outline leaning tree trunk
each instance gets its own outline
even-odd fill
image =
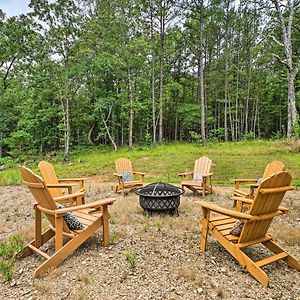
[[[102,120],[106,130],[108,136],[110,141],[114,148],[115,153],[116,152],[118,151],[117,146],[110,132],[109,128],[107,124],[108,122],[108,117],[106,120],[102,114],[101,116]]]

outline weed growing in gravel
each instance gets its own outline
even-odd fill
[[[150,224],[149,223],[145,223],[143,226],[143,230],[144,232],[148,232],[150,228]]]
[[[12,236],[6,241],[1,242],[0,245],[0,272],[6,281],[10,280],[12,277],[13,272],[13,268],[15,261],[15,254],[23,250],[24,249],[24,245],[19,236]]]
[[[110,241],[110,244],[114,244],[116,242],[117,238],[117,234],[116,233],[112,233],[112,235],[111,233],[109,237]]]
[[[162,227],[162,225],[160,221],[159,220],[155,222],[156,227],[158,231],[160,231]]]
[[[132,252],[128,250],[123,253],[130,269],[132,269],[132,270],[136,268],[137,263],[136,258],[137,260],[136,254],[135,254]]]
[[[111,215],[110,220],[110,224],[116,224],[117,219],[117,215],[116,214],[112,214],[114,215]]]

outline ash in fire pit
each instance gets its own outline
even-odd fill
[[[167,183],[163,183],[159,182],[160,183],[153,183],[141,188],[136,189],[135,192],[139,195],[141,208],[142,207],[145,213],[160,212],[164,212],[172,214],[178,214],[178,209],[180,202],[180,195],[184,193],[184,190]]]

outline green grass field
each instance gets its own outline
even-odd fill
[[[267,163],[273,160],[280,160],[284,162],[288,171],[290,171],[294,179],[293,184],[300,184],[300,154],[293,151],[285,141],[278,140],[274,141],[268,141],[258,140],[256,141],[243,141],[235,143],[231,142],[225,143],[209,143],[205,145],[175,143],[171,144],[161,145],[155,147],[141,148],[128,151],[127,148],[120,149],[117,153],[101,148],[89,148],[73,151],[70,156],[70,161],[66,164],[61,163],[58,157],[52,160],[57,173],[61,177],[70,176],[74,177],[99,175],[106,181],[111,181],[115,180],[112,175],[114,171],[114,161],[120,157],[125,157],[131,159],[133,164],[134,170],[139,171],[147,172],[146,181],[153,182],[158,181],[179,182],[178,173],[193,169],[194,160],[204,155],[211,158],[215,164],[212,171],[214,174],[213,179],[213,183],[219,185],[231,185],[234,178],[256,178],[261,177]],[[0,184],[5,185],[18,184],[20,180],[18,172],[18,166],[0,171]],[[27,165],[37,172],[37,167],[38,161]]]

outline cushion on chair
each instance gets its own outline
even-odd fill
[[[118,174],[122,175],[124,182],[130,182],[132,181],[132,177],[130,172],[126,171],[124,172],[122,172]]]
[[[257,180],[257,184],[260,184],[262,182],[262,178],[258,178]],[[255,195],[257,191],[257,188],[254,188],[253,191],[253,195]]]
[[[69,229],[75,229],[75,230],[79,229],[83,229],[84,227],[84,225],[79,221],[75,215],[70,212],[67,212],[67,214],[63,216],[64,220],[66,223]],[[57,207],[60,209],[66,208],[66,206],[61,204],[57,204]]]
[[[230,231],[230,234],[237,236],[240,236],[241,233],[243,228],[244,223],[242,222],[243,221],[237,220],[233,226]]]
[[[198,173],[195,173],[193,177],[193,181],[199,181],[197,182],[202,181],[203,177],[202,174]]]

